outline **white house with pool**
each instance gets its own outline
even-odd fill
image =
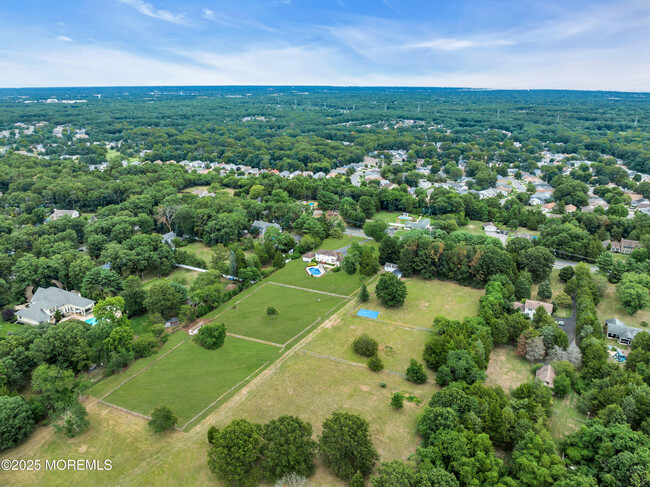
[[[326,273],[328,268],[338,267],[343,262],[343,256],[341,252],[328,250],[319,250],[315,252],[310,252],[303,255],[303,261],[306,262],[316,261],[317,265],[310,265],[305,269],[308,274],[314,277],[321,277]]]
[[[85,320],[91,325],[95,323],[92,313],[95,301],[82,297],[79,293],[67,291],[56,287],[51,287],[47,288],[38,288],[31,299],[27,307],[17,310],[16,315],[18,322],[26,324],[35,325],[46,322],[54,322],[54,316],[58,310],[63,317],[77,317],[80,319],[88,318]]]

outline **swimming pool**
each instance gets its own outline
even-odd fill
[[[308,273],[314,276],[318,276],[322,275],[322,271],[317,267],[308,267],[307,270]]]
[[[405,216],[401,215],[402,216],[398,216],[398,219],[405,220],[411,220],[413,219],[409,216]]]
[[[92,326],[96,324],[97,323],[97,319],[94,317],[85,320],[85,322]]]

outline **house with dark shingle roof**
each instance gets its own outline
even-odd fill
[[[629,345],[637,334],[642,331],[641,329],[630,327],[623,322],[615,318],[605,320],[607,332],[607,337],[620,341],[618,343]]]

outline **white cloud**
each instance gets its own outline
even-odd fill
[[[66,36],[61,35],[56,38],[57,41],[67,42],[71,42],[72,40],[71,38]]]
[[[434,40],[404,45],[403,48],[424,49],[430,49],[446,51],[453,51],[472,48],[507,46],[515,43],[513,41],[505,40],[478,40],[466,39],[444,38],[440,38]]]
[[[253,28],[273,32],[277,32],[277,30],[253,20],[243,20],[231,17],[221,13],[219,13],[209,9],[202,9],[202,18],[228,27],[240,29],[243,28]]]
[[[116,0],[120,3],[130,6],[140,13],[147,16],[157,19],[176,24],[185,25],[190,25],[190,23],[184,14],[175,14],[167,10],[159,9],[155,8],[151,3],[144,2],[143,0]]]

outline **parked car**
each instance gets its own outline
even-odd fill
[[[558,321],[557,324],[558,322],[558,326],[563,327],[564,327],[565,323],[562,321]]]

